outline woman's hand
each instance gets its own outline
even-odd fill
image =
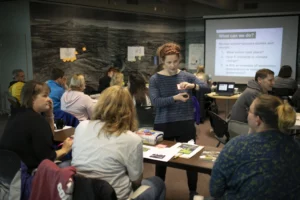
[[[195,84],[194,83],[182,82],[178,85],[180,85],[180,89],[182,90],[189,89],[194,89],[195,88]]]
[[[65,152],[66,153],[70,152],[72,148],[73,143],[73,139],[69,137],[63,142],[62,148]]]
[[[189,97],[188,93],[180,93],[174,96],[173,97],[174,101],[179,101],[186,102],[189,98]]]
[[[49,109],[48,110],[44,112],[46,117],[53,117],[53,104],[52,100],[48,97],[48,103]]]

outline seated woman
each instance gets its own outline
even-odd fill
[[[209,84],[211,80],[210,80],[208,75],[206,74],[205,73],[205,69],[203,65],[199,65],[197,68],[196,74],[195,72],[194,75],[200,80],[204,82]]]
[[[34,81],[30,81],[24,84],[21,94],[21,110],[14,116],[10,117],[7,123],[2,137],[0,141],[0,148],[12,151],[16,153],[27,167],[29,172],[38,167],[41,161],[45,159],[54,160],[67,154],[71,149],[73,141],[69,137],[65,140],[60,150],[55,151],[53,147],[53,132],[54,126],[53,105],[52,101],[49,97],[49,88],[46,83]]]
[[[140,106],[151,106],[151,102],[149,96],[148,88],[146,86],[146,82],[143,76],[139,73],[135,73],[133,74],[131,73],[128,78],[129,78],[128,85],[129,90],[133,98],[134,104]]]
[[[210,184],[210,192],[212,197],[226,199],[241,199],[245,200],[260,199],[299,199],[300,195],[300,146],[296,143],[292,137],[286,134],[286,130],[294,125],[296,118],[296,114],[293,109],[288,103],[284,103],[277,97],[269,95],[261,95],[254,100],[249,109],[248,114],[248,124],[250,128],[250,134],[246,136],[242,136],[236,137],[228,142],[220,154],[213,167]]]
[[[110,86],[118,85],[119,86],[123,86],[124,84],[124,77],[123,73],[119,72],[114,72],[114,74],[113,74],[110,82]]]
[[[83,75],[81,74],[74,74],[70,82],[70,87],[69,85],[70,90],[65,92],[61,98],[61,110],[62,110],[71,114],[77,118],[80,121],[91,119],[94,102],[91,97],[87,95],[83,92],[85,88],[85,80]]]
[[[295,91],[298,89],[297,82],[296,83],[295,79],[291,78],[292,73],[292,69],[289,65],[286,65],[282,66],[277,77],[275,77],[275,83],[273,87],[274,88],[282,88],[291,89]]]
[[[142,140],[137,134],[132,131],[137,131],[136,113],[130,93],[127,89],[120,86],[111,86],[102,92],[95,107],[92,120],[81,122],[75,130],[75,134],[72,155],[73,155],[72,164],[76,168],[78,173],[89,177],[98,178],[106,181],[112,185],[117,195],[118,199],[124,200],[128,198],[131,193],[142,184],[152,186],[135,199],[155,199],[159,200],[165,198],[165,187],[163,181],[157,177],[153,177],[142,181],[143,173],[143,151]]]

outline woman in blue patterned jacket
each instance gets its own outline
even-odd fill
[[[249,109],[248,114],[248,124],[250,128],[250,134],[246,136],[239,136],[229,141],[224,148],[217,159],[213,168],[210,184],[210,192],[212,196],[218,199],[250,200],[271,199],[300,199],[300,147],[290,135],[286,134],[286,130],[294,125],[296,118],[296,113],[288,103],[283,103],[278,97],[267,95],[261,95],[254,100]]]
[[[206,92],[210,90],[206,84],[198,79],[194,75],[187,72],[184,72],[179,69],[179,65],[181,58],[181,53],[180,55],[181,47],[175,43],[166,43],[158,48],[157,53],[163,65],[163,69],[153,75],[150,79],[149,89],[151,102],[156,109],[156,114],[154,124],[154,130],[164,131],[164,140],[168,140],[180,142],[187,142],[192,139],[196,140],[196,132],[194,118],[194,109],[192,99],[192,94],[201,91]],[[196,191],[197,187],[197,180],[198,176],[197,172],[187,171],[188,185],[190,192],[190,199],[193,199],[194,195],[198,193]],[[156,176],[159,176],[163,180],[165,180],[166,166],[156,165]]]

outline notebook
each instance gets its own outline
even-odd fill
[[[234,91],[235,83],[233,82],[219,82],[217,83],[217,87],[216,91],[217,95],[224,96],[230,96],[234,95]]]

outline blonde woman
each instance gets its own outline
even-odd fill
[[[69,113],[73,115],[80,121],[91,119],[93,106],[94,106],[94,102],[91,98],[91,97],[83,93],[83,92],[85,88],[85,80],[83,75],[81,74],[75,74],[71,79],[70,83],[69,90],[65,92],[61,98],[61,110],[62,110]]]
[[[115,72],[112,77],[110,82],[110,86],[119,85],[119,86],[123,86],[124,82],[124,77],[123,73],[119,72]]]
[[[200,80],[204,82],[209,83],[210,79],[209,81],[209,77],[206,73],[205,75],[205,67],[203,65],[199,65],[197,68],[196,74],[195,72],[194,75]]]
[[[248,111],[248,124],[251,130],[249,135],[236,137],[229,141],[223,149],[215,163],[212,172],[210,183],[210,192],[213,197],[223,199],[299,199],[300,195],[300,184],[299,180],[300,174],[300,148],[291,135],[286,134],[286,130],[295,125],[296,114],[292,107],[287,103],[282,102],[279,98],[271,95],[263,94],[255,99],[252,103]]]
[[[138,188],[141,184],[152,186],[135,199],[150,199],[161,200],[165,198],[165,186],[162,180],[157,177],[153,177],[142,181],[143,173],[143,148],[141,138],[135,133],[137,126],[136,113],[132,98],[127,88],[119,86],[111,86],[102,92],[95,107],[92,120],[82,122],[76,127],[72,153],[73,157],[72,161],[72,165],[76,167],[77,172],[88,177],[98,178],[107,181],[114,189],[117,195],[117,198],[123,200],[127,199],[134,189]]]

